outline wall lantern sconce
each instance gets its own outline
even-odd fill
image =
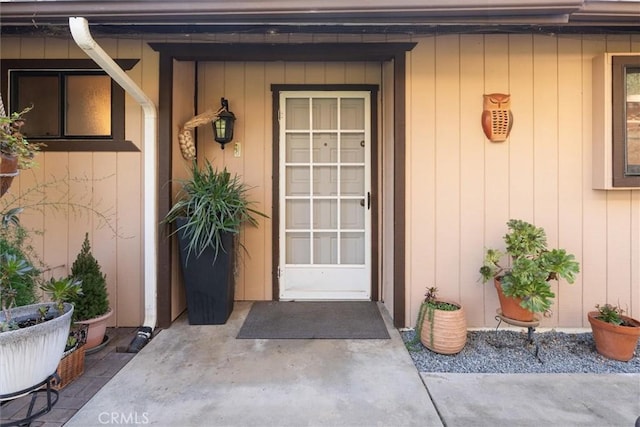
[[[217,114],[218,116],[212,123],[215,141],[221,144],[221,148],[224,149],[224,145],[232,141],[233,137],[234,124],[235,120],[235,115],[229,111],[228,102],[225,98],[221,98],[221,107]]]

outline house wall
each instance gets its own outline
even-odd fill
[[[546,230],[550,247],[566,248],[581,264],[581,272],[575,284],[553,285],[557,295],[551,316],[542,320],[542,326],[587,327],[586,314],[597,303],[618,303],[635,317],[640,316],[640,190],[604,191],[592,189],[592,57],[603,52],[640,52],[640,36],[540,35],[444,35],[413,38],[419,43],[408,55],[407,134],[407,325],[413,325],[426,287],[437,286],[442,297],[458,300],[465,306],[470,327],[495,326],[495,309],[499,307],[495,290],[491,285],[481,285],[478,272],[485,247],[501,247],[507,219],[518,218],[533,222]],[[494,92],[510,93],[514,124],[510,138],[504,143],[491,143],[485,138],[480,125],[483,95]]]
[[[551,317],[543,319],[543,326],[587,327],[586,314],[596,303],[619,302],[633,317],[640,317],[640,190],[593,191],[591,183],[592,157],[592,98],[591,59],[602,52],[640,52],[639,35],[447,35],[393,39],[419,43],[407,56],[406,238],[406,326],[413,325],[426,287],[437,285],[441,296],[463,302],[470,327],[494,327],[497,298],[493,287],[480,284],[478,271],[485,247],[501,246],[508,218],[526,219],[546,228],[550,246],[567,248],[581,262],[581,273],[574,285],[554,286],[557,296]],[[24,191],[34,182],[65,174],[95,178],[88,189],[78,189],[78,194],[93,196],[92,206],[113,207],[119,235],[99,226],[95,217],[23,214],[23,222],[46,232],[34,237],[34,245],[49,265],[56,267],[54,274],[64,275],[79,249],[85,231],[89,231],[94,252],[107,276],[111,301],[117,310],[112,322],[122,326],[138,326],[143,319],[142,234],[142,153],[50,153],[39,154],[40,169],[22,174],[12,191]],[[199,109],[219,106],[220,97],[226,97],[239,121],[235,140],[242,144],[242,156],[235,159],[230,146],[222,152],[206,126],[198,131],[200,156],[241,175],[254,188],[251,193],[258,209],[271,213],[271,83],[381,83],[381,188],[392,189],[393,144],[391,140],[392,72],[391,64],[333,63],[203,63],[197,68]],[[236,297],[248,300],[271,298],[271,220],[262,218],[258,228],[247,228],[242,236],[250,254],[241,267]],[[129,73],[155,101],[158,97],[158,57],[141,38],[97,40],[115,58],[142,58]],[[85,58],[84,54],[67,38],[1,38],[1,58]],[[515,123],[509,140],[493,144],[485,138],[480,125],[483,93],[510,92]],[[380,230],[382,297],[389,308],[393,307],[392,233],[390,228]],[[140,147],[142,139],[142,114],[134,101],[127,97],[126,136]],[[381,203],[381,222],[392,224],[393,200],[386,197]],[[188,100],[182,99],[182,111],[173,111],[176,122],[188,117]],[[338,38],[300,36],[300,41],[344,41]],[[177,308],[184,302],[175,283],[173,297]],[[184,164],[174,152],[177,170]]]
[[[31,233],[33,247],[51,270],[47,275],[66,276],[81,247],[86,232],[88,232],[93,253],[106,276],[110,303],[116,314],[110,318],[110,326],[139,326],[143,319],[143,240],[142,227],[143,119],[141,110],[136,102],[127,95],[125,137],[140,148],[141,152],[42,152],[36,157],[40,167],[21,173],[7,194],[0,201],[3,207],[12,196],[27,192],[39,184],[59,181],[58,185],[47,184],[47,201],[55,201],[60,210],[45,208],[43,212],[28,208],[20,217],[24,226],[43,233]],[[128,73],[156,103],[158,98],[158,55],[139,38],[97,40],[113,58],[141,58],[140,62]],[[1,59],[46,59],[88,58],[71,39],[64,37],[30,38],[3,37],[0,41]],[[112,227],[106,226],[95,212],[106,215]]]

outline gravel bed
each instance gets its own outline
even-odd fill
[[[553,331],[533,333],[535,340],[538,344],[538,355],[536,356],[536,346],[529,343],[526,331],[520,332],[511,330],[469,331],[466,345],[462,351],[456,355],[443,355],[430,351],[419,342],[412,343],[416,333],[412,330],[400,332],[417,369],[422,372],[475,373],[640,373],[640,345],[636,350],[634,358],[627,362],[614,361],[597,354],[591,333],[566,333]]]

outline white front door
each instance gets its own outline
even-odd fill
[[[280,93],[279,131],[280,151],[280,225],[279,287],[281,300],[371,299],[371,172],[371,129],[370,92],[319,91],[315,92],[286,91]]]

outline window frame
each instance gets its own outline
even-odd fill
[[[625,78],[627,68],[640,68],[640,55],[628,56],[614,55],[611,62],[612,72],[611,86],[612,90],[612,183],[613,187],[640,187],[640,175],[631,175],[627,174],[627,125],[626,102],[626,82]]]
[[[128,151],[141,151],[132,141],[125,140],[125,92],[112,78],[111,82],[112,88],[111,110],[112,132],[109,138],[99,137],[39,138],[29,138],[30,142],[47,144],[40,151],[105,151],[109,152]],[[63,77],[66,72],[77,74],[85,71],[91,74],[102,70],[94,61],[81,59],[35,59],[29,60],[11,59],[3,60],[1,64],[2,93],[3,99],[8,100],[8,111],[13,111],[11,104],[13,97],[11,84],[10,71],[21,72],[46,71],[61,72]],[[116,63],[125,70],[130,70],[138,63],[140,59],[115,59]]]

